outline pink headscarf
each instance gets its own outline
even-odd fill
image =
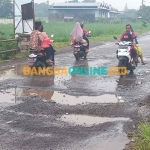
[[[83,29],[81,27],[79,22],[78,21],[75,25],[75,26],[71,33],[72,38],[77,42],[81,41],[83,38]]]

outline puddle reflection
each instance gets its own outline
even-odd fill
[[[24,64],[18,64],[18,65],[10,67],[5,67],[7,68],[0,69],[0,80],[15,79],[24,79],[26,80],[25,85],[26,86],[35,86],[42,87],[54,85],[58,85],[62,84],[62,82],[66,81],[71,79],[71,76],[69,75],[56,75],[58,76],[50,75],[52,76],[47,75],[41,76],[43,75],[39,76],[34,75],[28,76],[24,76],[23,72],[23,68],[28,65]]]
[[[64,115],[59,119],[61,120],[75,126],[78,125],[89,127],[96,125],[101,124],[108,122],[124,121],[131,121],[130,118],[125,118],[121,117],[113,118],[102,117],[98,117],[83,115]]]
[[[118,81],[117,80],[118,86],[129,87],[133,87],[137,85],[137,83],[138,79],[137,79],[136,75],[127,75],[123,77],[120,77]]]
[[[0,103],[5,103],[3,102],[9,103],[13,103],[17,101],[17,97],[21,97],[22,95],[27,96],[40,96],[43,100],[55,102],[58,104],[66,105],[70,105],[71,106],[81,104],[79,105],[84,105],[92,103],[112,103],[110,104],[117,103],[123,103],[124,101],[119,97],[115,95],[107,94],[99,96],[73,96],[58,92],[57,91],[45,90],[39,89],[41,90],[32,89],[28,89],[15,88],[6,90],[0,92],[0,96],[3,98],[0,101]]]
[[[59,104],[70,105],[75,105],[79,104],[84,105],[91,103],[116,103],[121,102],[119,103],[125,102],[114,95],[110,95],[108,94],[100,96],[80,96],[82,97],[78,96],[72,96],[57,92],[52,91],[40,90],[23,90],[23,94],[28,95],[26,94],[30,95],[30,93],[35,93],[37,94],[43,98],[47,100],[51,100]]]
[[[28,86],[43,87],[48,87],[49,86],[54,85],[54,81],[55,77],[54,75],[49,76],[43,75],[45,76],[29,76],[27,82],[25,84]]]
[[[12,89],[2,90],[0,91],[0,95],[1,99],[0,97],[0,103],[8,103],[13,104],[18,102],[17,97],[21,97],[22,95],[23,89],[14,88],[10,88]]]

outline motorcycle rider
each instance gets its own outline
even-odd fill
[[[80,25],[83,30],[83,34],[84,32],[86,36],[88,37],[92,36],[86,31],[88,30],[84,29],[84,24],[82,22]]]
[[[81,27],[79,22],[77,22],[74,27],[70,35],[70,39],[72,42],[73,45],[75,42],[80,42],[85,48],[86,52],[88,52],[88,44],[86,40],[84,39],[83,38],[83,31]]]
[[[87,48],[88,48],[87,52],[89,52],[89,41],[87,37],[88,37],[92,36],[86,31],[88,30],[84,29],[84,24],[82,22],[80,25],[83,30],[83,35],[84,33],[83,38],[87,41],[88,45]]]
[[[44,51],[46,54],[46,61],[48,64],[53,62],[54,61],[50,60],[50,53],[49,49],[43,49],[41,48],[41,44],[45,37],[40,30],[42,29],[42,22],[35,22],[35,28],[33,32],[31,33],[30,38],[29,47],[30,45],[30,50],[36,50],[37,51],[44,50]]]
[[[131,27],[128,23],[126,26],[126,32],[124,32],[120,38],[119,42],[124,41],[129,41],[133,42],[133,46],[131,50],[131,56],[133,59],[132,65],[135,66],[136,66],[135,61],[136,63],[136,56],[137,58],[136,50],[134,48],[136,44],[135,36],[134,32],[131,32]]]

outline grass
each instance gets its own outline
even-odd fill
[[[115,36],[120,37],[120,35],[124,32],[125,28],[125,24],[112,24],[94,23],[87,23],[86,25],[85,23],[85,28],[89,31],[90,29],[91,33],[91,37],[89,38],[90,42],[105,41],[112,40],[114,35]],[[71,45],[70,44],[70,33],[72,30],[75,24],[74,22],[69,23],[63,22],[53,22],[51,23],[43,23],[44,27],[44,32],[45,30],[50,37],[52,33],[53,34],[54,34],[53,40],[55,40],[55,43],[54,41],[53,45],[56,50],[56,51],[63,47]],[[8,39],[12,39],[13,37],[13,26],[12,24],[8,24],[6,25],[0,24],[0,40]],[[142,26],[143,23],[142,22],[139,22],[135,23],[131,23],[136,33],[138,34],[146,32],[150,30],[150,24],[147,24],[147,27]],[[9,49],[16,48],[16,42],[8,42],[7,44],[5,43],[0,43],[0,51]],[[10,53],[7,55],[5,54],[0,56],[0,59],[8,59],[15,55],[14,53]]]
[[[113,36],[119,36],[124,32],[125,28],[125,24],[111,24],[93,23],[87,23],[89,24],[85,24],[85,28],[88,30],[92,31],[91,34],[92,37],[90,38],[92,42],[93,41],[110,40],[111,40]],[[44,29],[50,37],[51,34],[54,34],[54,40],[58,42],[65,42],[69,41],[70,33],[72,30],[75,24],[76,23],[55,22],[57,23],[50,23],[44,24]],[[132,25],[136,33],[139,34],[147,31],[150,30],[150,24],[148,24],[147,28],[143,27],[142,26],[142,22],[138,22],[140,23],[132,23]]]
[[[139,127],[137,133],[133,136],[135,141],[133,145],[132,143],[132,150],[150,150],[150,123],[148,122],[143,122],[139,124]]]

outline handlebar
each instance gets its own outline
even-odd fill
[[[115,45],[119,45],[120,42],[116,42],[118,43],[115,43]],[[133,42],[132,42],[128,45],[133,45]]]

